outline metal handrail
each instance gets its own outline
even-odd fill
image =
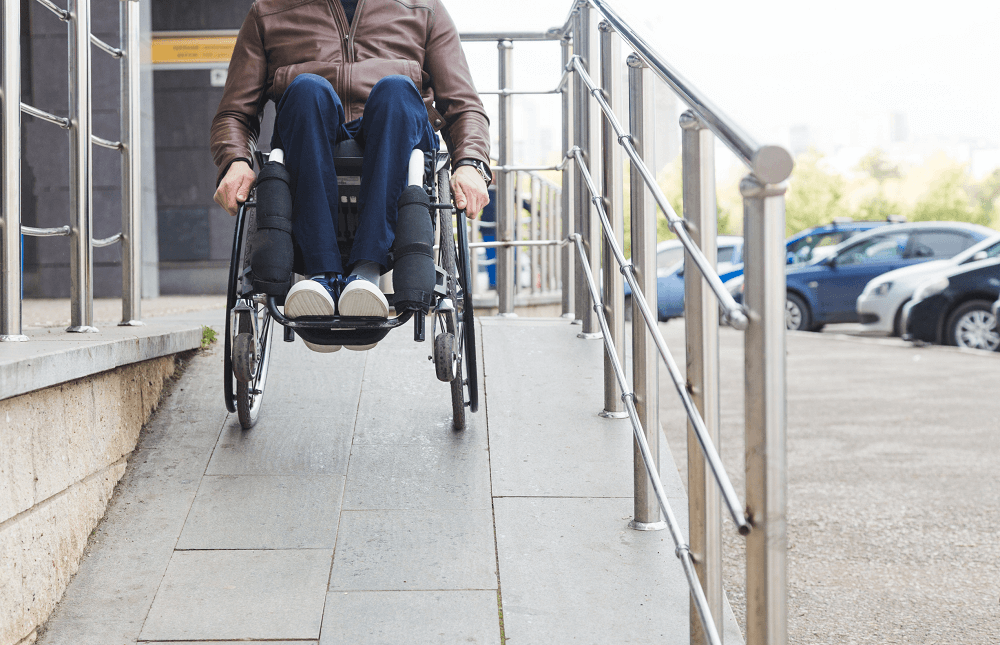
[[[122,49],[116,48],[103,41],[93,34],[90,34],[90,42],[116,59],[120,59],[124,56],[124,52]]]
[[[122,239],[122,233],[120,232],[108,238],[100,239],[93,239],[92,244],[94,247],[99,248],[110,246],[121,241]]]
[[[601,300],[580,234],[572,234],[572,238],[576,245],[589,289],[607,354],[611,359],[616,378],[623,393],[621,397],[631,423],[634,438],[638,446],[659,506],[665,517],[667,526],[675,546],[675,555],[680,561],[688,582],[689,589],[710,645],[723,645],[712,616],[705,594],[697,575],[689,545],[685,542],[681,528],[669,504],[635,406],[635,394],[631,391],[613,343]],[[648,309],[644,309],[643,316],[648,315]]]
[[[39,4],[57,16],[61,21],[66,22],[71,21],[72,14],[67,10],[60,8],[49,0],[36,0]]]
[[[70,119],[66,117],[60,117],[49,113],[22,102],[20,104],[20,110],[24,113],[55,125],[67,130],[71,128],[72,124]]]
[[[605,0],[587,0],[613,27],[622,38],[647,64],[654,73],[670,86],[673,91],[704,121],[706,125],[728,147],[761,179],[770,184],[780,183],[790,176],[793,165],[791,155],[782,147],[769,145],[761,146],[748,134],[711,102],[660,55],[619,16],[610,8]]]
[[[45,237],[68,236],[72,234],[72,228],[68,225],[59,227],[47,228],[41,228],[26,226],[22,225],[20,229],[21,234],[36,237]]]
[[[580,56],[574,56],[569,63],[590,91],[615,131],[619,144],[623,147],[640,174],[669,223],[671,230],[675,233],[718,298],[728,321],[735,328],[745,331],[748,322],[742,306],[736,303],[733,297],[725,287],[715,270],[710,266],[701,250],[692,240],[687,230],[685,221],[678,216],[657,184],[652,174],[636,150],[632,142],[631,135],[625,132],[606,99],[601,89],[596,86],[583,65]]]
[[[592,195],[592,201],[600,217],[605,239],[622,273],[633,291],[633,302],[637,304],[661,356],[667,365],[668,371],[695,431],[704,456],[722,493],[731,516],[741,535],[748,535],[751,528],[743,513],[743,506],[739,500],[706,428],[703,418],[692,400],[684,379],[657,325],[635,276],[634,266],[624,255],[617,243],[603,203],[603,198],[598,192],[579,148],[574,148],[571,152]],[[589,275],[589,266],[584,265]]]

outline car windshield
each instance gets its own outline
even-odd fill
[[[816,254],[814,249],[835,246],[848,237],[847,233],[843,231],[830,231],[826,232],[809,235],[789,245],[787,250],[791,258],[794,263],[800,263],[809,262]]]
[[[837,256],[837,265],[848,265],[888,261],[892,259],[902,257],[907,245],[909,235],[905,233],[895,233],[897,234],[878,235],[845,249]]]

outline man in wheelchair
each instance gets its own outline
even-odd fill
[[[389,269],[397,219],[397,205],[406,183],[408,161],[413,150],[436,151],[440,130],[452,156],[451,187],[457,208],[476,214],[488,203],[489,128],[485,111],[475,89],[455,25],[439,0],[256,0],[242,26],[230,64],[225,91],[211,128],[211,148],[219,173],[215,200],[234,216],[255,182],[251,156],[260,130],[260,115],[268,99],[278,105],[271,148],[284,150],[292,197],[292,236],[299,265],[308,279],[294,284],[285,297],[285,314],[289,319],[307,315],[388,317],[388,303],[378,286],[380,275]],[[358,224],[348,258],[342,256],[337,240],[339,191],[333,151],[336,145],[351,138],[363,149]],[[313,350],[332,351],[340,347],[309,345]]]

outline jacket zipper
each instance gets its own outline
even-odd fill
[[[328,0],[329,7],[340,34],[340,40],[344,61],[344,65],[342,82],[348,95],[341,97],[345,110],[346,121],[352,120],[352,102],[349,93],[350,84],[349,71],[349,63],[353,63],[353,50],[351,39],[353,32],[352,26],[348,24],[346,14],[340,0]]]

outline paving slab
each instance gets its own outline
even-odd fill
[[[494,496],[632,497],[632,429],[627,419],[612,420],[598,416],[603,404],[603,342],[575,338],[579,328],[564,322],[513,321],[506,324],[486,318],[483,323],[484,371],[488,386],[488,407]]]
[[[141,640],[186,640],[315,639],[319,636],[332,550],[284,550],[277,551],[179,551],[174,553],[141,632]]]
[[[665,531],[648,532],[634,531],[626,528],[633,512],[631,499],[554,499],[496,499],[497,543],[501,576],[505,634],[512,643],[611,643],[688,642],[688,587],[669,536]]]
[[[500,645],[500,633],[496,591],[461,591],[353,592],[336,592],[328,594],[320,645],[397,645],[404,642],[408,645],[439,645],[445,643],[467,643],[487,645]]]
[[[203,479],[176,547],[181,549],[334,549],[344,484],[344,476],[315,476],[207,476]]]
[[[375,349],[369,351],[358,409],[355,444],[421,445],[473,440],[484,446],[487,442],[483,412],[467,415],[468,427],[458,434],[453,430],[450,391],[450,384],[438,381],[435,375],[433,363],[427,359],[433,350],[432,342],[415,343],[411,334],[401,331],[389,334]],[[394,420],[388,415],[396,411],[400,420]]]
[[[385,446],[354,445],[352,452],[344,501],[345,510],[396,509],[473,509],[490,510],[492,506],[488,447],[471,445],[453,444]]]
[[[480,510],[440,511],[410,510],[380,510],[376,511],[343,511],[330,583],[330,591],[395,590],[497,589],[497,577],[492,512]]]

